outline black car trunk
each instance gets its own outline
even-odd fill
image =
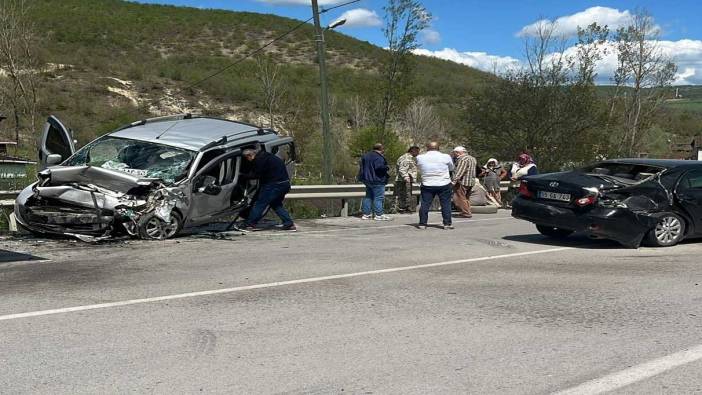
[[[550,204],[557,206],[573,206],[576,200],[592,194],[592,188],[596,188],[599,191],[606,191],[621,188],[631,185],[635,182],[631,180],[622,180],[609,176],[594,174],[588,174],[578,171],[571,171],[567,172],[553,173],[529,177],[525,182],[527,188],[533,195],[533,199],[546,201]]]

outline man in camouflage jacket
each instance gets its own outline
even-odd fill
[[[415,211],[416,207],[415,200],[412,194],[412,184],[417,181],[417,176],[418,172],[417,168],[416,157],[420,151],[419,146],[411,146],[408,151],[397,160],[396,169],[396,176],[394,193],[396,198],[396,211],[399,212],[411,213]]]

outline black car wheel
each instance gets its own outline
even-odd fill
[[[139,234],[142,239],[162,240],[170,238],[176,235],[182,229],[182,218],[178,212],[172,210],[171,215],[171,222],[167,223],[152,213],[148,218],[145,218],[141,221],[139,229]]]
[[[543,235],[553,238],[563,238],[567,237],[575,231],[560,228],[542,225],[536,225],[537,230]]]
[[[658,224],[647,235],[647,244],[656,247],[662,247],[673,246],[682,241],[685,235],[685,221],[679,216],[672,213],[664,213],[659,216]]]

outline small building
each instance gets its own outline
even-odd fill
[[[671,151],[673,159],[702,160],[702,135],[698,135],[693,137],[686,137],[677,139],[671,143]]]

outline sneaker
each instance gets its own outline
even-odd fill
[[[259,230],[255,225],[251,224],[245,224],[245,225],[239,228],[239,229],[244,231],[251,232],[257,231]]]
[[[392,220],[392,218],[388,216],[383,214],[384,215],[376,216],[375,215],[374,220],[377,221],[388,221]]]
[[[372,215],[365,215],[365,214],[361,216],[361,219],[364,220],[369,220],[373,219]]]
[[[450,224],[448,225],[443,225],[443,229],[446,230],[453,230],[454,228],[454,226]]]
[[[296,232],[297,230],[295,224],[291,224],[287,225],[282,225],[280,229],[286,231],[292,232]]]

